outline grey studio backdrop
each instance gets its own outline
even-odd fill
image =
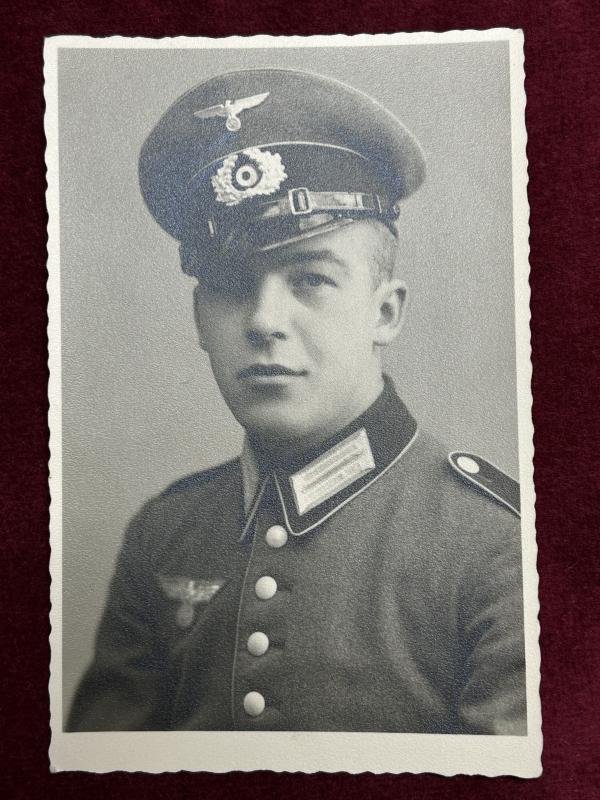
[[[367,47],[246,49],[62,49],[59,55],[59,87],[63,463],[63,662],[65,714],[80,675],[91,657],[94,637],[125,525],[143,501],[182,475],[214,465],[238,453],[243,435],[220,397],[206,357],[197,344],[192,314],[192,280],[179,271],[177,245],[152,220],[137,189],[137,157],[144,138],[168,105],[191,86],[225,70],[273,66],[306,69],[335,77],[375,97],[413,130],[427,154],[428,183],[403,206],[400,225],[401,271],[410,288],[409,315],[399,341],[386,353],[386,368],[416,418],[454,449],[470,449],[518,476],[514,317],[509,70],[508,42]]]

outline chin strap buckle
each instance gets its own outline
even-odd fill
[[[293,189],[288,192],[288,197],[290,208],[292,215],[303,215],[310,214],[314,208],[309,190],[303,187]]]

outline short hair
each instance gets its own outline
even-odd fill
[[[388,224],[374,218],[369,218],[363,221],[376,233],[376,244],[370,264],[373,290],[377,289],[384,281],[389,281],[395,276],[398,251],[398,242],[397,235],[392,223]],[[187,274],[200,279],[205,272],[210,272],[211,259],[204,260],[196,242],[190,238],[181,240],[179,250],[182,270]]]
[[[384,281],[388,281],[395,277],[398,252],[398,241],[395,229],[377,219],[368,219],[366,223],[377,232],[377,245],[373,255],[371,266],[372,277],[373,281],[373,289],[378,288]]]

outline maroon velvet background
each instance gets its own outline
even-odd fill
[[[0,13],[2,90],[1,170],[4,201],[0,218],[3,259],[0,351],[3,359],[0,387],[3,428],[0,438],[1,499],[0,644],[2,671],[0,791],[8,798],[139,796],[163,798],[192,794],[208,800],[240,793],[246,797],[327,798],[582,798],[600,797],[600,701],[596,686],[600,672],[599,503],[599,418],[600,282],[597,265],[599,208],[599,69],[598,48],[600,5],[594,0],[503,1],[345,0],[334,6],[319,2],[237,2],[222,0],[176,4],[168,0],[68,1],[37,8],[6,0]],[[279,775],[267,773],[144,775],[48,774],[48,575],[47,404],[44,168],[42,37],[55,34],[138,35],[321,34],[483,28],[499,26],[522,27],[525,34],[531,248],[532,325],[535,456],[542,634],[542,695],[544,722],[544,777],[536,779],[418,776]]]

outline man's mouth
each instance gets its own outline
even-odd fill
[[[307,370],[295,370],[279,364],[254,364],[239,371],[238,374],[238,379],[278,377],[286,376],[293,377],[302,377],[307,374]]]

